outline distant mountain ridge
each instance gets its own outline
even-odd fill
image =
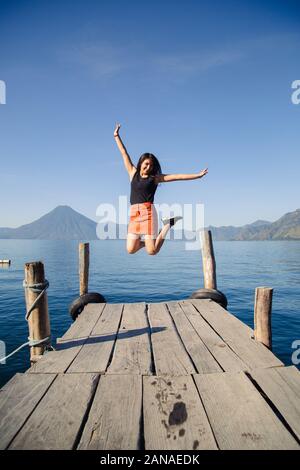
[[[31,223],[23,225],[17,228],[0,227],[0,239],[37,239],[60,240],[93,240],[98,239],[97,234],[97,223],[66,205],[58,206],[48,213]],[[212,231],[213,240],[225,241],[252,240],[300,240],[300,208],[295,211],[287,213],[274,222],[262,220],[258,220],[252,223],[240,227],[230,226],[223,226],[219,227],[211,226],[205,228]],[[121,230],[126,234],[126,226],[115,225],[117,237]],[[106,224],[101,224],[103,229]],[[172,230],[172,238],[175,236]]]
[[[97,238],[96,231],[97,223],[76,211],[69,206],[61,205],[51,211],[33,222],[16,228],[0,228],[0,238],[21,239],[41,239],[60,240],[83,239],[93,240]]]
[[[236,241],[257,240],[300,240],[300,208],[295,211],[287,213],[276,221],[272,223],[268,221],[263,221],[259,220],[251,224],[249,224],[239,227],[230,226],[218,227],[210,226],[206,228],[212,231],[213,240],[232,240]]]

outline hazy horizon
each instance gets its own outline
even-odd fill
[[[41,214],[35,219],[31,220],[29,220],[23,224],[12,227],[4,226],[0,226],[0,228],[18,228],[21,226],[29,224],[39,219],[45,215],[46,215],[59,207],[66,207],[71,209],[88,218],[94,222],[97,223],[99,222],[99,219],[94,219],[88,216],[88,215],[81,212],[75,208],[71,206],[62,204],[59,204],[59,205],[55,207],[49,211]],[[279,219],[281,217],[286,214],[281,214],[279,218],[274,220],[266,219],[257,219],[250,221],[242,225],[252,224],[259,221],[264,221],[272,223]],[[205,226],[212,225],[217,227],[221,227],[223,225],[206,224],[205,222]],[[293,212],[300,209],[296,209],[291,210],[287,212]],[[233,225],[231,224],[225,224],[228,225]]]

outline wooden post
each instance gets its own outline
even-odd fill
[[[48,301],[46,291],[38,302],[36,306],[30,314],[28,319],[29,333],[29,337],[34,340],[40,340],[51,336],[50,327],[50,323],[48,309]],[[25,264],[25,281],[26,285],[31,285],[45,283],[44,266],[42,262],[31,262]],[[30,347],[30,359],[32,363],[37,361],[43,354],[46,348],[46,344],[39,345],[41,346]],[[25,288],[26,311],[28,311],[40,293],[36,292],[29,288]]]
[[[211,289],[217,289],[216,272],[216,264],[214,254],[212,238],[211,231],[205,230],[201,232],[201,238],[202,258],[203,266],[204,284],[204,288]]]
[[[80,290],[80,295],[82,295],[88,293],[88,288],[89,266],[89,243],[80,243],[79,246],[79,268]]]
[[[272,340],[271,319],[272,301],[273,289],[266,287],[257,287],[255,293],[254,321],[254,336],[256,340],[262,343],[266,346],[272,351]]]

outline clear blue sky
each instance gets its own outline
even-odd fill
[[[208,166],[209,174],[200,181],[167,183],[158,189],[156,202],[205,203],[205,225],[241,225],[259,219],[275,220],[285,213],[299,208],[299,166],[300,106],[291,103],[291,83],[300,77],[300,1],[162,0],[149,2],[129,0],[26,1],[0,0],[0,79],[7,83],[6,105],[0,105],[0,142],[1,174],[0,197],[0,226],[15,227],[32,221],[61,204],[67,204],[96,221],[96,207],[103,202],[116,202],[119,194],[129,194],[129,182],[113,138],[114,123],[118,121],[122,124],[121,135],[134,162],[144,152],[152,152],[160,159],[164,173],[195,172]]]

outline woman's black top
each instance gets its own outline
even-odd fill
[[[147,178],[143,178],[139,175],[137,171],[136,171],[132,179],[131,184],[131,188],[130,203],[131,205],[136,204],[147,202],[154,202],[154,195],[156,191],[157,187],[154,176],[148,176]]]

